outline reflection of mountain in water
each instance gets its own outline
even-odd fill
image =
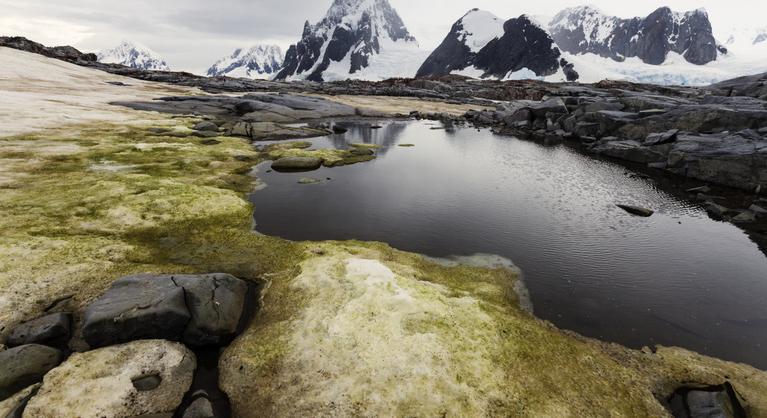
[[[390,147],[396,146],[407,126],[407,122],[401,121],[390,121],[388,122],[368,122],[338,123],[335,125],[345,127],[349,131],[343,135],[333,135],[330,137],[333,142],[333,146],[337,148],[343,148],[347,147],[349,138],[353,138],[352,142],[376,145],[382,147],[375,152],[380,156],[385,155]]]

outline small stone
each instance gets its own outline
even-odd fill
[[[340,126],[334,125],[332,129],[333,133],[336,134],[344,134],[349,131],[345,128]]]
[[[34,343],[58,347],[60,348],[65,347],[70,334],[71,315],[64,313],[54,313],[21,324],[14,328],[7,338],[6,342],[10,347]]]
[[[187,408],[183,413],[182,418],[216,418],[213,409],[212,405],[210,401],[207,397],[201,396],[193,401]]]
[[[617,204],[616,206],[633,215],[637,216],[646,217],[651,217],[655,212],[649,209],[635,206]]]
[[[0,396],[0,400],[4,400],[26,387],[41,381],[44,375],[59,364],[63,358],[62,353],[57,349],[37,344],[30,344],[13,348],[0,352]]]
[[[210,146],[211,145],[217,145],[221,143],[221,141],[215,139],[209,138],[211,139],[204,139],[200,141],[201,144]]]
[[[144,376],[132,379],[132,384],[138,391],[143,392],[152,390],[160,386],[162,380],[159,375],[151,375],[147,376]]]
[[[407,143],[403,144],[399,144],[398,146],[400,147],[404,147],[406,148],[411,147],[415,147],[415,144],[412,144]]]

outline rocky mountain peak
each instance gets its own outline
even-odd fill
[[[124,40],[114,48],[102,50],[97,56],[99,62],[110,64],[118,64],[133,68],[145,70],[171,71],[165,60],[157,53],[145,46],[131,41]]]
[[[258,79],[266,79],[270,78],[276,74],[282,66],[284,60],[284,56],[280,47],[275,45],[257,45],[247,49],[238,48],[230,55],[219,60],[208,69],[207,76],[225,76]]]
[[[302,39],[288,50],[284,66],[277,79],[295,78],[322,81],[326,78],[325,73],[330,67],[335,76],[346,75],[353,75],[369,66],[371,58],[388,50],[417,49],[418,45],[414,37],[410,34],[401,18],[387,0],[334,0],[324,18],[314,26],[308,22],[304,25]]]

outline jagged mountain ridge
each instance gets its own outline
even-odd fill
[[[268,79],[276,75],[282,66],[284,61],[284,55],[281,48],[275,45],[257,45],[247,49],[237,49],[230,55],[219,60],[210,67],[207,71],[207,76],[225,76],[258,79]]]
[[[387,0],[334,0],[325,17],[315,25],[305,22],[301,40],[288,49],[283,67],[275,79],[305,79],[313,81],[325,81],[325,73],[330,67],[332,72],[349,75],[353,79],[355,74],[370,66],[371,59],[390,50],[418,50],[417,41],[406,28],[401,18]]]
[[[166,62],[160,55],[149,48],[143,45],[128,41],[123,41],[114,48],[103,50],[97,54],[98,62],[109,64],[120,64],[129,67],[144,70],[170,71],[170,68]]]
[[[472,9],[454,24],[443,42],[427,59],[417,73],[418,77],[446,75],[455,72],[485,77],[503,78],[514,77],[514,73],[522,72],[527,75],[542,77],[554,75],[561,70],[567,80],[574,81],[579,77],[572,65],[562,58],[560,51],[548,33],[533,19],[525,15],[504,22],[491,13],[477,9]]]
[[[646,63],[656,65],[664,63],[669,53],[674,52],[683,56],[688,62],[699,65],[704,65],[717,59],[719,53],[726,53],[726,49],[718,44],[713,35],[712,27],[706,11],[702,9],[681,13],[674,12],[668,7],[660,7],[645,18],[638,17],[626,19],[606,15],[594,7],[588,6],[580,6],[563,10],[553,18],[549,25],[549,33],[563,51],[574,54],[591,53],[618,61],[636,56]]]

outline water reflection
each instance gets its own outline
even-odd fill
[[[378,130],[350,124],[347,134],[311,140],[318,147],[344,147],[355,141],[381,145],[378,159],[364,164],[321,170],[309,175],[333,180],[314,185],[299,185],[296,181],[307,173],[266,173],[267,164],[259,169],[259,177],[269,186],[253,195],[258,231],[295,240],[356,239],[388,242],[395,247],[439,257],[485,253],[508,257],[524,271],[536,315],[586,335],[637,347],[656,344],[682,346],[708,354],[767,368],[764,352],[767,340],[767,258],[743,231],[730,224],[712,221],[696,203],[682,200],[657,188],[654,183],[631,173],[621,166],[589,158],[562,146],[545,147],[472,129],[436,130],[433,122],[390,122]],[[615,207],[616,203],[644,206],[657,210],[652,218],[636,218]],[[416,144],[413,148],[399,148],[402,143]]]

